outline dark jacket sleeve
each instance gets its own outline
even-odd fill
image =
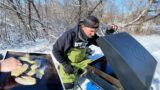
[[[64,64],[62,63],[67,63],[68,62],[68,58],[66,57],[65,56],[66,53],[69,48],[71,47],[72,41],[71,33],[70,32],[66,32],[61,36],[59,37],[53,46],[53,54],[57,60],[58,62]]]

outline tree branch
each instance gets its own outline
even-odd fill
[[[31,20],[31,1],[33,0],[28,0],[28,13],[29,13],[28,18],[29,22],[28,20],[29,23],[29,26],[32,31]]]
[[[149,21],[156,18],[160,16],[160,13],[157,14],[157,15],[147,19],[141,22],[142,23]]]
[[[100,0],[98,4],[97,2],[97,4],[88,14],[89,17],[95,10],[102,2],[102,0]]]
[[[41,18],[38,10],[36,6],[33,1],[34,0],[31,0],[32,5],[34,8],[36,12],[37,16],[41,22]]]
[[[149,9],[150,9],[151,5],[153,2],[153,0],[149,0],[149,2],[147,6],[146,7],[136,19],[132,21],[127,24],[126,24],[122,27],[126,27],[133,24],[134,23],[138,21],[142,18],[146,17],[147,14]]]
[[[4,8],[5,7],[5,8],[20,14],[22,16],[27,17],[25,18],[29,17],[23,12],[18,10],[16,10],[9,6],[1,2],[0,3],[0,4],[4,6],[4,7],[0,6],[2,8]],[[46,28],[51,29],[53,29],[46,26],[39,20],[32,18],[31,17],[32,20],[37,22]]]

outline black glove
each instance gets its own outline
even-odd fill
[[[62,64],[66,73],[71,74],[75,73],[74,72],[74,70],[72,66],[71,65],[71,64],[65,62],[65,63]]]
[[[84,73],[85,72],[81,69],[78,69],[78,75],[80,75]]]
[[[106,30],[106,35],[108,35],[113,34],[116,30],[117,32],[118,26],[114,24],[108,25],[108,28]]]
[[[1,53],[0,55],[0,60],[4,59],[3,58],[3,55]]]
[[[113,29],[109,29],[111,30],[106,30],[106,35],[109,35],[115,32],[115,30]]]
[[[86,52],[88,55],[92,55],[92,50],[88,47],[87,49],[86,47]]]

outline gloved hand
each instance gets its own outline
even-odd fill
[[[114,24],[110,24],[112,25],[109,25],[110,29],[112,29],[116,31],[118,28],[118,26]]]
[[[108,29],[106,31],[106,35],[108,35],[114,33],[118,28],[118,26],[114,24],[110,24],[112,25],[108,25]]]
[[[66,63],[62,63],[63,66],[66,73],[71,74],[75,73],[74,72],[74,69],[71,65],[71,64],[64,62]]]
[[[111,30],[106,30],[106,35],[109,35],[115,32],[115,30],[113,29],[109,29]]]
[[[88,72],[85,70],[79,69],[78,72],[77,72],[80,77],[85,77],[85,74]]]
[[[86,53],[89,55],[92,55],[92,51],[88,46],[86,49]]]
[[[78,73],[77,71],[78,75],[84,74],[83,73],[85,72],[81,69],[78,69]]]

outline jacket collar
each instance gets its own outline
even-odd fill
[[[82,29],[80,25],[79,24],[78,36],[82,41],[87,41],[88,37],[87,36]]]

